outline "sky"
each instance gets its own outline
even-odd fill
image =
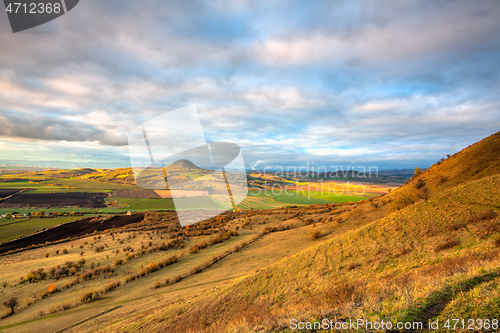
[[[232,142],[240,145],[247,169],[311,166],[346,167],[373,166],[383,170],[425,167],[498,131],[500,126],[500,1],[224,1],[82,0],[74,9],[58,19],[29,30],[13,34],[5,12],[0,10],[0,164],[19,164],[56,167],[130,167],[128,136],[140,125],[167,112],[191,105],[196,107],[206,140],[210,142]]]

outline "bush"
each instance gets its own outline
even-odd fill
[[[81,259],[77,262],[78,267],[80,267],[80,268],[84,266],[86,262],[87,261],[83,258]]]
[[[312,240],[319,239],[321,236],[321,232],[317,230],[315,231],[313,231],[310,236],[310,237]]]
[[[399,210],[404,208],[414,203],[414,198],[412,194],[410,193],[402,193],[392,201],[392,210]]]
[[[349,263],[346,268],[350,271],[353,270],[358,267],[358,264],[354,263]]]
[[[63,250],[63,254],[67,254],[68,253],[68,249],[64,248]]]
[[[430,198],[431,192],[429,188],[428,187],[419,188],[421,189],[416,192],[417,197],[425,201],[426,201]]]
[[[449,231],[455,231],[466,227],[467,226],[463,223],[457,222],[447,226],[446,229]]]
[[[99,299],[99,297],[98,293],[92,291],[88,291],[90,292],[87,292],[81,296],[80,301],[82,303],[89,303],[95,301]]]
[[[109,283],[105,286],[104,291],[107,293],[117,288],[121,285],[120,281],[114,281]]]
[[[50,293],[54,293],[59,291],[59,288],[53,283],[49,286],[48,291]]]
[[[115,266],[119,266],[123,264],[123,259],[119,258],[115,260]]]
[[[476,223],[482,221],[486,221],[494,218],[498,216],[498,214],[494,211],[490,209],[490,210],[485,211],[478,213],[470,215],[467,219],[467,223]]]
[[[442,251],[452,248],[460,244],[458,240],[449,240],[445,242],[436,246],[434,249],[434,250],[436,253]]]
[[[196,266],[198,267],[193,268],[191,272],[192,274],[196,274],[201,272],[203,268],[200,266]]]
[[[425,181],[422,179],[418,179],[416,183],[415,182],[415,187],[416,189],[420,189],[424,187],[425,185]]]
[[[314,221],[312,218],[309,218],[305,220],[304,223],[305,226],[309,225],[315,222]]]

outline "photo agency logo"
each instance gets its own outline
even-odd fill
[[[128,145],[131,164],[136,183],[141,188],[154,190],[160,197],[172,199],[181,225],[185,226],[202,221],[220,214],[233,208],[244,200],[248,192],[245,166],[240,147],[236,144],[228,142],[213,142],[207,143],[201,123],[195,106],[191,105],[161,115],[149,120],[136,128],[129,134]]]
[[[41,25],[57,18],[65,14],[74,8],[78,4],[79,0],[41,0],[35,1],[3,0],[13,33],[19,32],[25,30]]]

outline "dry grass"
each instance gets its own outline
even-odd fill
[[[271,326],[280,318],[305,317],[310,310],[314,313],[338,311],[340,316],[372,316],[376,313],[401,314],[436,291],[449,279],[448,283],[459,283],[463,278],[473,277],[499,265],[498,251],[488,250],[489,243],[478,242],[474,232],[463,227],[461,220],[465,219],[470,209],[481,211],[482,205],[476,192],[486,191],[500,199],[500,177],[496,177],[458,189],[440,197],[401,210],[373,224],[303,252],[298,256],[281,262],[213,293],[198,300],[206,305],[199,308],[185,309],[174,318],[165,313],[169,323],[157,326],[168,332],[182,330],[188,327],[197,327],[204,331],[220,331],[230,327],[244,327],[249,330],[260,322]],[[255,313],[256,309],[251,307],[245,310],[245,314],[231,310],[232,306],[244,299],[249,305],[255,301],[266,306],[265,318],[252,319],[250,314]],[[422,228],[434,229],[435,233],[430,235],[423,246],[416,249]],[[452,250],[462,254],[455,258],[442,258],[442,254]],[[456,238],[442,240],[451,229],[456,233]],[[349,258],[355,258],[359,264],[364,259],[370,264],[358,265]],[[417,267],[403,274],[398,272],[408,267]],[[345,260],[346,270],[339,270]],[[312,292],[317,296],[311,301]],[[474,254],[466,254],[474,250]],[[477,204],[471,203],[472,198]],[[342,280],[335,279],[342,276]]]

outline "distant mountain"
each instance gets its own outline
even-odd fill
[[[404,178],[409,178],[413,176],[415,172],[415,169],[396,169],[394,170],[380,170],[376,172],[378,175],[383,176],[393,177]],[[421,169],[425,171],[425,168]]]
[[[197,167],[195,164],[188,160],[183,159],[175,161],[166,167],[165,166],[165,171],[168,172],[195,172],[206,171],[205,169]]]
[[[82,168],[77,170],[80,172],[85,173],[93,173],[97,172],[97,170],[89,168]]]

